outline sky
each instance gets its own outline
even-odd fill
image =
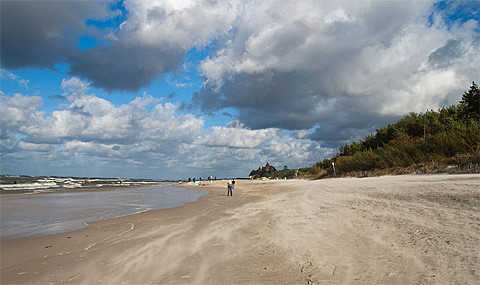
[[[377,129],[412,112],[422,112],[456,104],[474,80],[480,82],[480,1],[376,0],[341,1],[305,0],[174,0],[152,1],[141,0],[105,1],[2,1],[0,5],[1,19],[0,118],[0,174],[173,179],[192,177],[247,177],[250,171],[269,162],[278,169],[307,167],[335,154],[340,146],[363,138]]]

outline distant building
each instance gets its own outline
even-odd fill
[[[268,177],[272,176],[273,173],[277,171],[275,167],[271,165],[267,162],[267,164],[266,165],[262,167],[258,167],[258,169],[256,170],[252,170],[249,175],[251,177],[255,178]]]
[[[262,171],[272,172],[276,171],[275,167],[270,165],[269,165],[268,161],[264,167],[262,167]]]

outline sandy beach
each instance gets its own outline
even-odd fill
[[[226,181],[215,181],[213,187],[196,187],[210,192],[197,201],[177,208],[151,211],[134,215],[90,223],[88,228],[63,234],[1,241],[1,284],[310,284],[480,284],[480,175],[440,175],[412,175],[369,178],[343,178],[312,181],[297,180],[279,181],[237,181],[232,197],[227,196]]]

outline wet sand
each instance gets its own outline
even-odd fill
[[[161,209],[181,206],[187,202],[196,201],[200,196],[208,193],[204,191],[191,191],[183,187],[177,187],[177,185],[163,185],[154,187],[120,187],[103,189],[93,188],[74,189],[67,191],[59,191],[25,194],[0,194],[0,238],[5,239],[56,234],[85,228],[84,223],[124,216],[156,209]]]
[[[134,215],[92,223],[86,229],[58,235],[1,241],[1,284],[476,284],[480,283],[480,174],[470,175],[421,175],[389,176],[374,178],[346,178],[315,181],[238,181],[232,197],[226,197],[226,181],[215,181],[214,187],[197,187],[211,192],[197,201],[178,208],[151,211]]]

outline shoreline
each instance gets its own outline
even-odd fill
[[[227,197],[225,181],[216,181],[213,187],[200,187],[211,191],[196,201],[174,208],[154,210],[132,215],[90,223],[88,228],[63,234],[6,241],[1,241],[1,284],[47,284],[51,283],[90,284],[240,284],[248,283],[267,284],[408,283],[478,283],[480,279],[480,175],[407,175],[370,178],[341,178],[312,181],[300,180],[238,181],[232,197]]]
[[[202,195],[207,195],[207,191],[188,194],[191,190],[188,186],[180,188],[173,183],[153,186],[143,186],[111,187],[74,189],[34,193],[12,193],[0,195],[2,203],[2,231],[0,238],[4,240],[13,240],[21,238],[36,237],[65,233],[85,228],[85,224],[115,218],[137,214],[152,210],[172,208],[180,206],[187,202],[195,200]],[[132,193],[137,193],[132,201],[129,197]],[[95,201],[99,199],[110,201],[104,203]],[[97,206],[84,207],[90,203]],[[141,197],[152,197],[148,201]],[[56,209],[50,210],[52,204]]]

